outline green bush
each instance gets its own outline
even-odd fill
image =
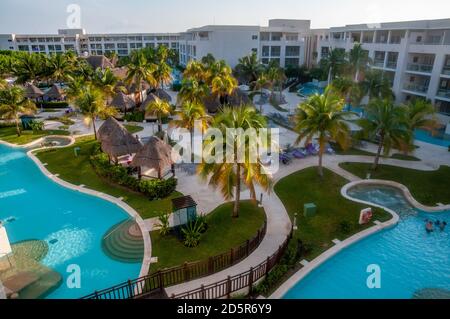
[[[189,222],[186,226],[181,229],[181,230],[183,234],[184,240],[183,242],[186,247],[193,248],[198,246],[199,245],[201,236],[204,232],[204,226],[203,222],[197,219],[197,220]]]
[[[68,102],[63,101],[61,102],[40,102],[36,103],[37,107],[47,109],[45,108],[55,109],[62,108],[66,108],[69,106]]]
[[[167,197],[175,191],[177,184],[177,180],[173,178],[165,180],[140,180],[130,175],[128,169],[122,166],[111,164],[107,155],[100,151],[100,147],[98,145],[96,150],[90,159],[91,163],[97,174],[112,181],[113,182],[145,195],[151,200],[159,199]]]
[[[128,113],[124,116],[124,120],[128,121],[129,122],[142,122],[145,120],[145,116],[144,112],[142,112],[136,111],[138,112]]]
[[[174,83],[172,86],[172,90],[176,92],[179,92],[180,91],[182,86],[181,83]]]

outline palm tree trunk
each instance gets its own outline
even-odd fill
[[[236,174],[237,178],[235,196],[235,200],[234,205],[232,218],[238,218],[239,216],[239,209],[240,199],[241,185],[240,174],[241,168],[239,164],[237,166],[237,170]]]
[[[17,118],[15,119],[16,127],[16,132],[18,137],[22,136],[21,135],[20,127],[19,126],[19,122]]]
[[[321,144],[319,152],[319,162],[318,171],[320,178],[323,178],[324,175],[323,170],[323,155],[324,151],[323,148],[324,148]]]
[[[359,75],[360,71],[358,66],[356,69],[355,79],[353,80],[356,82],[358,82],[359,78]]]
[[[162,131],[162,122],[161,115],[158,115],[158,132],[161,133]]]
[[[375,159],[374,165],[373,166],[373,170],[377,170],[379,163],[379,161],[383,147],[384,141],[384,135],[382,134],[380,138],[380,140],[377,153]]]
[[[329,68],[328,81],[328,85],[330,85],[332,80],[332,67]]]
[[[94,133],[95,140],[97,140],[97,135],[95,121],[95,116],[92,116],[92,120]]]

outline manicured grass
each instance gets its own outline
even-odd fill
[[[370,172],[373,179],[389,180],[398,182],[408,187],[415,199],[423,204],[433,206],[439,203],[450,204],[450,166],[441,166],[439,170],[429,172],[391,166],[385,165],[380,165],[377,171],[371,171],[372,164],[358,163],[343,163],[339,165],[344,169],[362,178],[366,178],[367,173]]]
[[[391,156],[392,159],[395,159],[409,161],[421,161],[420,159],[415,157],[411,155],[408,155],[397,153]]]
[[[144,130],[145,129],[141,126],[137,125],[125,124],[124,126],[128,131],[129,132],[132,134],[140,132]]]
[[[16,130],[15,126],[11,127],[0,127],[0,140],[10,143],[20,145],[24,145],[32,142],[40,138],[50,135],[69,135],[70,133],[64,130],[47,130],[34,132],[32,131],[22,131],[21,136],[17,136]]]
[[[47,163],[47,169],[55,174],[59,174],[61,179],[76,185],[84,185],[88,188],[108,194],[118,198],[123,197],[125,202],[135,209],[144,219],[158,216],[162,212],[171,212],[171,203],[170,199],[182,196],[175,192],[166,199],[151,201],[142,194],[132,191],[118,185],[113,184],[97,175],[91,165],[89,159],[96,142],[92,136],[77,139],[76,143],[70,147],[39,152],[37,156],[43,163]],[[79,147],[80,149],[77,157],[74,156],[74,147]]]
[[[373,224],[362,226],[358,224],[360,211],[368,206],[350,201],[341,196],[340,191],[343,186],[348,183],[345,179],[334,173],[326,169],[324,171],[324,178],[322,179],[318,176],[317,168],[313,167],[295,173],[283,179],[276,184],[274,189],[276,193],[282,201],[292,220],[294,219],[294,214],[297,213],[297,222],[298,228],[294,236],[302,241],[308,251],[305,256],[310,261],[334,245],[331,241],[335,239],[343,240],[364,229],[373,226]],[[303,208],[305,203],[315,203],[318,211],[315,216],[307,218],[303,217]],[[390,219],[391,215],[380,209],[374,209],[374,220],[385,221]]]
[[[232,203],[225,204],[217,208],[207,216],[208,230],[202,235],[199,246],[195,248],[188,248],[174,235],[161,236],[158,231],[151,232],[152,246],[152,255],[158,258],[158,263],[151,265],[151,272],[161,269],[168,268],[181,265],[185,262],[190,262],[203,260],[209,257],[221,254],[241,245],[255,236],[257,232],[263,225],[265,218],[265,214],[263,209],[258,207],[251,202],[247,201],[242,201],[240,207],[240,217],[236,219],[231,218],[232,208]]]

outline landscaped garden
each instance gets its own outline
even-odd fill
[[[152,265],[150,269],[151,272],[166,268],[183,265],[184,262],[191,262],[204,260],[216,255],[229,252],[232,248],[236,248],[254,237],[263,225],[265,220],[265,216],[264,209],[257,206],[249,201],[243,201],[240,205],[240,214],[239,218],[231,218],[233,207],[232,203],[228,203],[220,206],[206,216],[207,231],[200,236],[199,246],[192,248],[186,247],[181,236],[181,239],[173,232],[164,236],[162,236],[158,230],[151,232],[152,244],[152,256],[158,257],[158,263]]]
[[[295,234],[295,238],[300,239],[304,245],[305,253],[303,257],[309,260],[313,259],[334,245],[332,241],[335,239],[343,240],[364,229],[373,226],[373,224],[362,226],[358,224],[359,216],[362,209],[367,208],[367,206],[356,203],[344,198],[340,193],[341,189],[348,181],[327,169],[324,170],[324,177],[320,178],[317,173],[317,168],[309,168],[293,174],[283,179],[275,185],[275,191],[277,195],[283,203],[288,213],[292,220],[294,219],[294,214],[297,214],[297,222],[298,230]],[[308,203],[314,203],[317,207],[317,213],[315,216],[306,218],[303,214],[303,206]],[[375,209],[373,220],[386,221],[390,219],[391,215],[384,211],[379,209]]]
[[[136,210],[144,219],[158,216],[162,212],[171,212],[172,206],[170,200],[182,195],[176,192],[166,198],[161,200],[151,200],[146,196],[141,193],[135,192],[111,182],[104,178],[99,177],[92,165],[90,159],[93,154],[97,143],[92,136],[78,138],[75,144],[67,148],[48,150],[37,153],[37,157],[44,163],[47,163],[47,169],[54,174],[59,174],[60,178],[75,185],[84,185],[88,188],[102,192],[118,198],[123,197],[124,201]],[[75,154],[75,148],[80,148],[77,152],[77,157]]]
[[[4,126],[0,128],[0,140],[13,144],[20,145],[24,145],[32,142],[43,137],[51,135],[69,135],[69,132],[65,130],[39,130],[35,131],[29,130],[25,131],[24,129],[18,137],[15,126]]]
[[[360,163],[341,163],[340,167],[361,178],[365,178],[369,172],[372,179],[378,179],[395,181],[404,185],[408,188],[416,200],[425,205],[435,206],[437,203],[450,204],[450,167],[446,166],[441,166],[439,170],[435,171],[422,171],[386,165],[380,165],[376,171],[372,170],[372,164]]]

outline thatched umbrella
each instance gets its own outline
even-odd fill
[[[162,89],[157,88],[153,93],[152,91],[152,93],[162,100],[166,101],[170,103],[172,100],[172,98],[167,92]]]
[[[114,68],[114,66],[112,62],[109,59],[102,55],[92,55],[85,58],[86,61],[94,70],[98,68],[104,69],[109,68]]]
[[[175,162],[172,157],[172,147],[157,137],[153,136],[141,149],[134,157],[134,158],[130,165],[139,169],[139,178],[141,178],[141,172],[143,167],[150,169],[154,169],[157,173],[158,179],[161,179],[163,170],[170,168],[172,169],[172,173],[174,174],[173,166]]]
[[[135,104],[134,100],[127,95],[122,92],[119,92],[113,99],[110,104],[110,105],[119,109],[120,111],[125,112],[134,108]]]
[[[54,84],[51,88],[51,89],[46,92],[43,96],[45,100],[64,100],[65,96],[65,95],[64,91]]]
[[[158,101],[159,99],[155,94],[151,93],[149,94],[148,94],[145,100],[141,104],[139,108],[140,111],[144,111],[145,112],[149,104],[153,102]]]
[[[142,145],[140,141],[130,133],[117,120],[110,116],[103,124],[100,128],[98,132],[98,137],[101,143],[102,150],[117,161],[117,157],[125,155],[137,153],[141,148],[142,150]]]
[[[36,99],[41,98],[44,94],[41,90],[34,85],[32,84],[27,84],[25,88],[25,96],[30,99]]]

